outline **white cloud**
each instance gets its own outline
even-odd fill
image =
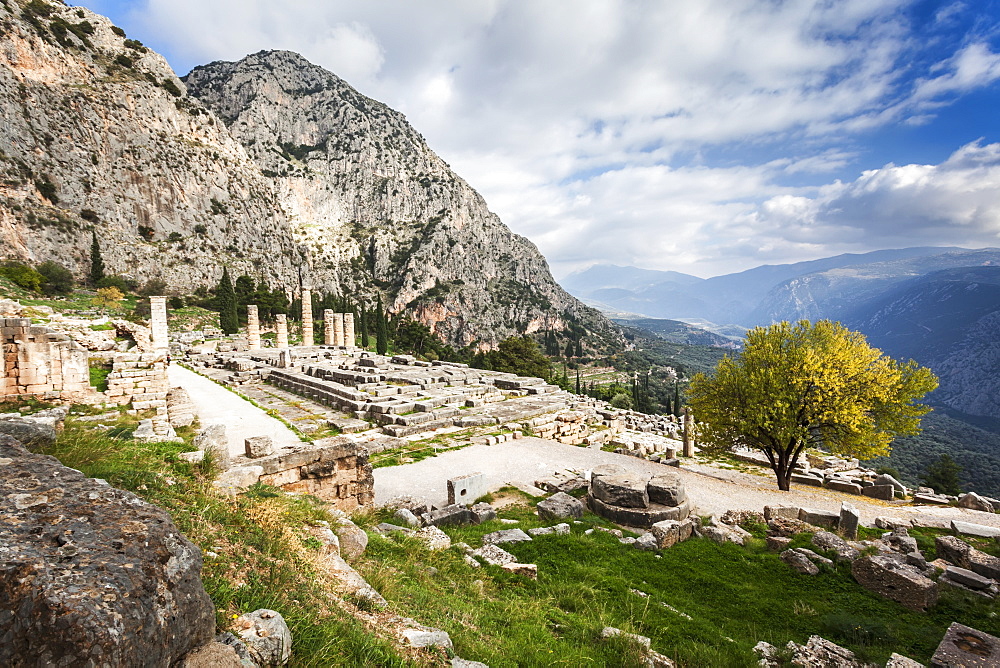
[[[1000,79],[1000,58],[983,38],[966,40],[948,56],[915,58],[925,46],[904,12],[916,0],[800,0],[701,0],[695,3],[618,0],[535,2],[531,0],[369,0],[147,0],[133,11],[144,30],[172,48],[172,61],[193,64],[240,57],[262,49],[290,49],[338,74],[365,93],[399,109],[461,176],[471,183],[510,227],[534,240],[560,274],[599,261],[683,270],[701,275],[738,270],[764,262],[792,261],[838,252],[927,242],[996,243],[994,192],[1000,192],[994,145],[967,145],[941,165],[887,165],[846,183],[801,187],[808,176],[841,172],[861,153],[847,138],[895,123],[916,127],[931,121],[944,103]],[[934,25],[950,25],[971,8],[955,2],[939,9]],[[755,158],[755,149],[785,142],[784,157]]]

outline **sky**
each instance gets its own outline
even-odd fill
[[[290,49],[335,73],[363,93],[403,112],[432,148],[471,184],[510,228],[537,244],[558,278],[598,263],[679,271],[703,277],[845,253],[916,246],[1000,247],[1000,0],[699,0],[690,2],[582,0],[78,0],[164,55],[179,75],[212,60],[234,60],[265,49]]]

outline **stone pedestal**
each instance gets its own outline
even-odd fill
[[[344,313],[344,336],[345,340],[344,345],[348,347],[356,347],[356,338],[354,320],[354,313]]]
[[[248,322],[247,326],[248,346],[248,350],[258,350],[261,346],[261,342],[260,329],[257,305],[247,305],[247,318]]]
[[[344,325],[344,313],[333,313],[334,344],[335,346],[345,346]]]
[[[151,317],[150,315],[152,345],[154,351],[161,351],[165,352],[169,350],[166,296],[151,296],[150,303]]]
[[[276,322],[276,348],[287,348],[289,344],[288,340],[287,317],[285,314],[278,314],[275,316]]]
[[[312,308],[311,295],[310,289],[303,287],[301,300],[302,302],[302,346],[310,346],[314,344]]]
[[[324,345],[336,345],[336,338],[334,321],[335,315],[332,309],[324,309],[323,313],[324,331]]]

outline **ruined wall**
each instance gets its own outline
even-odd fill
[[[2,338],[4,365],[3,375],[0,379],[0,401],[25,396],[78,399],[95,392],[89,383],[89,360],[88,351],[64,334],[57,333],[46,327],[32,325],[29,318],[0,318],[0,334]]]
[[[305,444],[297,451],[248,460],[253,464],[264,468],[259,481],[290,491],[310,494],[330,502],[339,509],[349,511],[372,502],[374,498],[374,479],[366,448],[340,436],[312,444]]]

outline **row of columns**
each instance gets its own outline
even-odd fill
[[[336,313],[331,309],[325,309],[323,313],[324,333],[324,343],[328,345],[350,347],[355,345],[356,337],[353,313]],[[247,305],[248,346],[250,350],[261,349],[260,323],[257,305]],[[303,345],[312,345],[314,334],[310,292],[304,289],[303,294],[302,329]],[[289,348],[287,317],[286,314],[276,314],[276,348]]]

